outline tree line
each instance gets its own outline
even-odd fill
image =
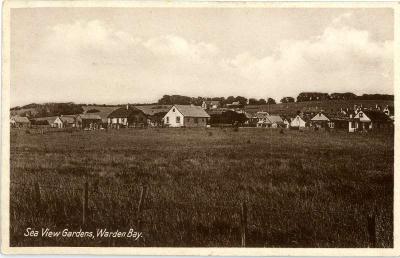
[[[275,104],[277,102],[272,98],[267,98],[267,100],[263,99],[250,98],[248,99],[242,96],[228,96],[227,98],[223,97],[193,97],[178,95],[164,95],[156,102],[161,105],[171,105],[175,104],[182,105],[189,105],[191,104],[200,106],[204,101],[219,101],[222,106],[236,102],[243,106],[248,104],[251,105]]]
[[[201,105],[205,101],[210,101],[212,100],[220,102],[221,106],[225,106],[227,104],[231,104],[234,102],[239,102],[240,105],[255,105],[276,104],[276,101],[272,98],[267,98],[267,100],[263,98],[258,99],[254,98],[250,98],[248,99],[242,96],[217,97],[209,98],[211,97],[193,97],[178,95],[165,95],[159,99],[157,103],[163,105],[171,105],[175,104],[184,105]],[[319,92],[302,92],[295,98],[290,96],[281,98],[280,103],[304,102],[311,101],[338,100],[394,100],[394,95],[384,94],[364,94],[359,96],[355,94],[350,92],[340,93],[331,93],[331,94]]]

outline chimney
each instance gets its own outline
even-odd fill
[[[130,109],[129,108],[129,104],[126,105],[126,110]]]

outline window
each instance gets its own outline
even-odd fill
[[[178,115],[176,118],[176,123],[180,123],[180,117]]]
[[[363,117],[363,113],[361,111],[359,114],[359,117]]]
[[[196,123],[198,123],[198,118],[194,118],[194,123],[198,124]]]
[[[175,112],[175,108],[173,108],[172,111]]]
[[[169,117],[166,117],[166,123],[169,123]]]

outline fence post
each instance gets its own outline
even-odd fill
[[[147,191],[147,186],[142,186],[141,190],[140,197],[137,209],[137,225],[138,229],[136,230],[140,231],[141,229],[141,217],[144,204],[144,201],[146,197]]]
[[[371,214],[368,214],[367,221],[367,227],[369,238],[369,247],[376,248],[376,214],[375,212]]]
[[[246,247],[246,243],[247,227],[247,209],[246,202],[242,202],[241,209],[241,245],[242,247]]]
[[[82,225],[86,225],[88,213],[88,182],[89,181],[85,180],[83,192],[83,197],[82,214]]]
[[[34,186],[35,197],[36,203],[36,207],[39,212],[42,212],[41,201],[41,197],[40,186],[38,182],[39,181],[35,181]]]

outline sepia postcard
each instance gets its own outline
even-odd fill
[[[206,256],[399,256],[399,212],[398,151],[399,69],[399,2],[340,2],[291,2],[57,1],[11,0],[3,3],[1,121],[1,251],[7,254],[195,255]]]

